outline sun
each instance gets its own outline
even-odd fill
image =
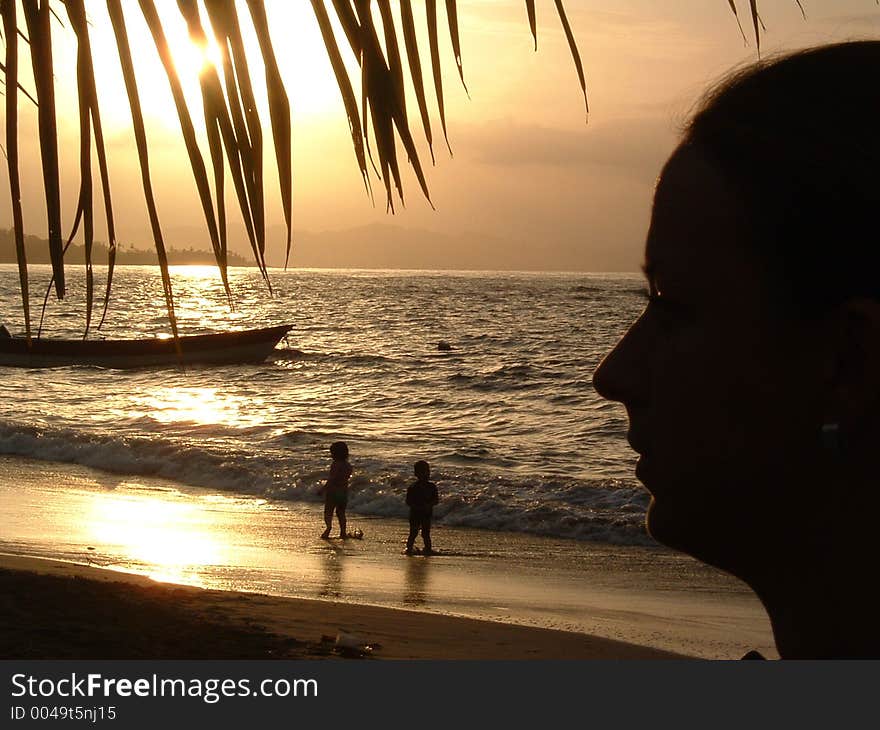
[[[276,57],[289,94],[293,115],[300,120],[338,116],[341,112],[341,102],[335,76],[328,60],[317,23],[308,3],[274,1],[266,6]],[[144,113],[149,127],[158,123],[168,134],[179,132],[179,122],[166,75],[147,25],[133,3],[124,5],[129,40]],[[202,117],[199,77],[213,67],[223,76],[223,52],[210,31],[206,17],[203,23],[210,36],[206,42],[196,42],[189,35],[186,23],[173,2],[156,3],[158,13],[188,105],[195,121]],[[127,94],[121,72],[115,38],[106,8],[98,3],[89,6],[90,38],[95,61],[94,68],[105,125],[110,132],[124,133],[131,125]],[[264,82],[259,45],[244,2],[238,2],[237,6],[241,22],[240,26],[258,102],[265,96],[260,92]],[[74,34],[57,33],[58,55],[64,59],[58,67],[75,69],[76,51]],[[59,108],[77,109],[75,77],[60,86],[60,93]],[[262,118],[269,120],[268,108],[258,109]],[[357,65],[352,55],[345,62]],[[340,28],[338,37],[345,39]]]
[[[173,47],[174,63],[177,70],[181,77],[186,78],[199,77],[210,68],[218,69],[222,68],[222,53],[215,40],[211,38],[205,43],[198,43],[187,37],[181,40]]]

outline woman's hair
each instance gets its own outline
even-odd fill
[[[880,87],[880,41],[859,41],[820,47],[766,60],[730,76],[706,96],[686,128],[682,144],[698,147],[718,168],[745,205],[747,232],[777,291],[805,312],[818,313],[856,295],[880,299]]]
[[[338,441],[331,444],[330,449],[331,456],[335,459],[345,459],[349,457],[349,452],[346,442]]]

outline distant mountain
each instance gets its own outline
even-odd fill
[[[291,265],[297,268],[425,269],[430,270],[547,270],[559,267],[559,262],[547,262],[546,252],[541,245],[509,240],[475,232],[448,234],[387,224],[371,224],[346,229],[316,232],[295,230],[291,255]],[[274,245],[267,245],[267,261],[270,266],[284,266],[284,245]],[[278,241],[284,241],[284,233],[279,229]]]
[[[314,231],[299,230],[294,232],[289,266],[296,268],[424,269],[429,270],[581,270],[581,252],[557,247],[551,257],[543,240],[514,240],[473,232],[450,234],[389,224],[377,223],[336,230]],[[173,243],[183,241],[197,248],[170,248],[169,257],[172,264],[192,264],[209,265],[214,263],[207,232],[195,226],[167,226],[165,239]],[[255,266],[253,255],[242,226],[229,226],[229,266]],[[266,259],[270,267],[284,267],[286,232],[282,225],[267,227]],[[116,260],[122,265],[157,265],[154,250],[126,248],[122,249]],[[47,242],[29,235],[26,241],[29,263],[49,263]],[[0,263],[16,262],[14,240],[10,230],[0,230]],[[72,246],[65,260],[71,263],[83,263],[82,246]],[[106,263],[107,247],[103,243],[94,246],[93,263]]]
[[[377,223],[341,229],[318,231],[294,230],[290,266],[296,268],[432,269],[488,269],[547,268],[540,254],[526,246],[514,245],[499,238],[477,233],[448,234],[390,224]],[[266,259],[270,267],[282,267],[285,262],[286,229],[281,225],[267,226]],[[192,241],[197,245],[208,245],[207,233],[193,226],[168,226],[168,240]],[[242,226],[229,226],[228,237],[230,249],[252,261],[254,256]],[[502,258],[496,254],[500,251],[506,252]]]
[[[212,250],[187,249],[170,249],[168,253],[169,263],[173,265],[211,265],[216,262]],[[117,249],[116,265],[158,265],[157,255],[154,250],[135,249],[123,246]],[[25,236],[25,245],[28,264],[50,264],[48,241],[35,236]],[[17,263],[14,235],[12,229],[0,229],[0,263]],[[65,263],[80,264],[85,262],[84,246],[73,243],[65,255]],[[100,241],[93,244],[92,255],[93,264],[107,264],[108,246]],[[233,266],[249,266],[254,264],[249,260],[231,252],[228,255],[228,265]]]

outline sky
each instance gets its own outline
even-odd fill
[[[463,65],[469,96],[459,82],[441,10],[441,46],[451,157],[442,143],[436,106],[432,105],[436,163],[433,168],[416,112],[413,130],[436,211],[424,199],[410,170],[403,170],[407,206],[387,215],[378,179],[375,207],[365,193],[356,164],[340,96],[308,0],[266,0],[273,39],[293,109],[294,230],[293,266],[321,265],[397,267],[633,271],[640,266],[654,183],[688,113],[705,89],[731,69],[756,60],[747,0],[737,0],[749,44],[745,45],[727,0],[566,0],[565,4],[584,61],[590,105],[588,124],[574,66],[553,3],[538,2],[538,50],[535,54],[522,0],[459,0]],[[210,247],[164,71],[134,2],[124,2],[146,114],[159,216],[171,247]],[[102,115],[107,139],[118,236],[123,246],[152,247],[126,98],[104,3],[87,1]],[[803,0],[806,21],[794,0],[765,0],[759,5],[767,30],[761,52],[770,53],[852,38],[880,38],[880,10],[873,0]],[[75,85],[75,45],[70,33],[56,24],[56,75],[65,230],[72,222],[78,190],[78,128]],[[26,233],[46,237],[46,227],[34,109],[24,102],[21,123],[22,183]],[[174,0],[156,0],[181,73],[189,78],[186,94],[192,109],[199,110],[197,73],[217,52],[200,53],[188,40]],[[281,264],[284,251],[283,219],[266,108],[262,108],[267,144],[265,165],[270,264]],[[230,244],[237,252],[249,251],[234,201],[230,198]],[[11,226],[7,176],[0,174],[0,226]],[[386,234],[408,245],[372,250]],[[259,90],[262,70],[255,60],[251,70]],[[332,255],[315,258],[321,245],[333,247]],[[423,25],[423,3],[416,1],[417,23]],[[425,41],[421,65],[430,68]],[[107,230],[99,223],[96,236],[105,240]],[[427,96],[434,95],[426,73]]]

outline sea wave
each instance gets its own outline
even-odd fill
[[[126,436],[41,425],[0,421],[0,454],[82,465],[117,474],[159,477],[194,486],[273,499],[320,502],[317,490],[326,476],[327,462],[314,456],[313,443],[327,441],[328,433],[297,430],[266,441],[264,449],[247,451],[212,440],[167,438],[159,434],[148,436]],[[475,468],[466,462],[478,461],[487,455],[474,452],[464,459],[462,454],[437,468],[436,478],[442,497],[435,514],[439,524],[624,544],[653,544],[644,530],[645,492],[636,486],[616,480],[569,481],[558,478],[500,477],[491,470]],[[367,454],[357,459],[349,497],[349,510],[356,514],[402,518],[407,514],[404,497],[410,478],[400,474],[398,465]]]

